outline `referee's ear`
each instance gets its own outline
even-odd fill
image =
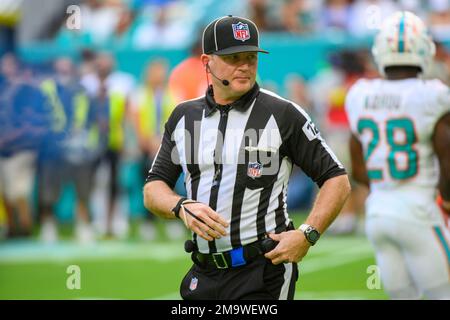
[[[202,63],[206,70],[208,67],[208,65],[211,60],[211,59],[210,55],[204,54],[202,54],[200,58]]]

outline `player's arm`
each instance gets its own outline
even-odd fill
[[[352,173],[352,177],[355,181],[368,187],[369,187],[369,180],[364,160],[363,151],[362,145],[358,138],[353,134],[350,136],[349,146],[351,158]]]
[[[450,146],[450,112],[441,117],[437,123],[434,130],[433,140],[433,144],[435,152],[439,160],[440,176],[438,186],[442,200],[441,205],[449,215],[450,213]]]

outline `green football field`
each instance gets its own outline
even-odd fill
[[[178,290],[180,281],[190,266],[189,255],[184,252],[182,241],[161,240],[153,242],[146,242],[135,240],[120,241],[106,240],[90,245],[82,246],[71,240],[67,239],[53,245],[47,245],[34,241],[16,241],[0,242],[0,299],[181,299]],[[369,289],[367,283],[374,284],[373,277],[369,267],[375,264],[373,252],[365,236],[356,236],[334,237],[325,235],[316,246],[311,248],[308,255],[299,265],[300,275],[296,290],[295,299],[387,299],[382,287]],[[68,268],[73,265],[78,266],[80,271],[80,289],[68,289],[67,282],[73,274],[68,272]]]

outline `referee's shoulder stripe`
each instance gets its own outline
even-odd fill
[[[187,112],[197,112],[198,108],[202,106],[201,104],[197,104],[193,105],[188,103],[193,102],[201,102],[201,100],[205,98],[205,94],[201,96],[192,99],[181,101],[183,102],[178,103],[172,112],[172,115],[177,114],[179,118],[177,118],[177,123],[183,118],[186,116]]]
[[[266,94],[281,100],[291,104],[294,106],[297,111],[299,111],[309,122],[311,119],[310,117],[303,108],[294,102],[290,100],[286,99],[271,91],[261,88],[260,91]]]
[[[205,98],[205,95],[201,95],[203,96],[198,96],[198,97],[187,100],[181,101],[182,102],[178,103],[178,106],[184,105],[185,103],[192,102],[197,100],[201,100],[201,99]]]

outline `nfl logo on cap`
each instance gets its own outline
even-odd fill
[[[259,47],[259,35],[257,27],[254,22],[248,19],[230,15],[218,18],[207,25],[203,32],[202,39],[203,54],[227,55],[244,52],[255,52],[268,53],[268,51],[264,50]]]
[[[261,177],[262,173],[262,166],[260,163],[256,162],[249,162],[248,166],[247,175],[253,179]]]
[[[245,24],[241,22],[240,22],[236,24],[232,24],[234,38],[237,40],[245,41],[249,39],[250,39],[250,33],[248,24]]]

